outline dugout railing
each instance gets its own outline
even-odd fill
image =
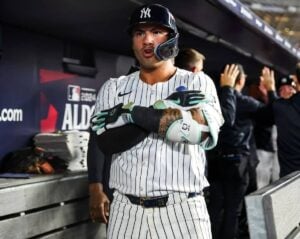
[[[247,214],[250,236],[251,239],[300,239],[300,171],[296,171],[263,188],[252,193],[246,196],[246,204]]]

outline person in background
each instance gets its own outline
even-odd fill
[[[205,58],[205,56],[195,49],[191,48],[183,48],[182,50],[181,48],[176,58],[175,59],[175,66],[176,66],[180,68],[185,69],[192,72],[201,72],[203,69],[204,62]]]
[[[220,135],[214,158],[208,158],[208,179],[210,184],[209,193],[210,191],[208,208],[211,219],[213,239],[232,239],[238,237],[238,227],[239,223],[238,219],[241,213],[244,198],[249,182],[249,175],[248,168],[250,157],[250,140],[253,126],[252,119],[257,118],[265,119],[266,105],[249,96],[244,95],[242,91],[245,85],[246,79],[246,75],[242,66],[237,63],[239,73],[235,80],[234,88],[236,97],[236,115],[233,124],[226,124],[221,128]],[[268,68],[262,69],[262,82],[269,93],[270,101],[275,98],[275,82],[272,76],[273,72]]]
[[[222,99],[220,103],[221,108],[224,119],[224,124],[233,124],[234,122],[236,110],[236,97],[234,93],[234,89],[235,79],[239,73],[237,65],[232,64],[230,65],[226,65],[224,71],[221,75],[220,80],[220,88],[218,92],[218,96]],[[178,54],[175,59],[175,66],[196,73],[203,72],[203,61],[205,60],[205,56],[195,49],[193,48],[183,48]]]
[[[275,125],[265,125],[258,121],[254,123],[254,129],[253,133],[255,142],[254,143],[256,147],[256,153],[258,160],[258,164],[255,169],[256,171],[256,182],[257,190],[279,179],[279,166],[277,154],[277,146],[276,142],[277,138],[277,130]],[[260,81],[259,83],[251,84],[248,90],[248,95],[266,104],[268,103],[268,94],[266,89]]]
[[[278,93],[279,97],[286,100],[290,98],[295,94],[297,93],[297,82],[298,82],[297,78],[294,78],[297,76],[289,75],[279,79],[277,83]]]
[[[280,98],[273,103],[273,111],[275,124],[277,127],[277,138],[278,156],[280,168],[280,177],[285,176],[295,171],[300,170],[300,91],[300,86],[299,81],[300,73],[299,66],[297,65],[296,75],[288,76],[281,78],[278,83],[278,90]]]
[[[208,183],[204,174],[205,151],[214,147],[218,139],[219,129],[223,122],[220,106],[213,81],[203,72],[197,74],[175,67],[173,61],[178,51],[178,32],[174,17],[168,9],[158,4],[151,4],[138,7],[131,16],[128,31],[132,40],[132,48],[140,66],[140,70],[129,75],[110,79],[104,83],[98,94],[94,114],[91,120],[91,128],[96,135],[96,140],[101,147],[106,146],[101,150],[112,154],[109,184],[110,188],[114,189],[114,198],[110,206],[107,238],[194,238],[211,239],[210,221],[202,191]],[[134,126],[142,131],[146,131],[139,140],[134,141],[132,130],[126,133],[121,132],[125,126]],[[131,147],[122,147],[128,143]]]
[[[235,119],[236,115],[236,96],[234,92],[234,86],[236,78],[239,73],[238,66],[233,64],[229,65],[226,65],[224,71],[221,75],[220,80],[220,87],[218,90],[218,95],[220,99],[220,103],[221,109],[224,119],[224,125],[228,125],[233,126]],[[191,48],[185,48],[179,51],[179,53],[175,59],[175,66],[179,67],[183,69],[197,73],[201,72],[203,69],[203,61],[205,58],[202,54],[195,49]],[[214,158],[215,150],[206,151],[207,159]],[[205,197],[206,201],[209,201],[209,192],[206,187],[204,191],[205,193]],[[213,161],[212,163],[206,162],[206,170],[205,174],[207,175],[207,165],[213,165]]]

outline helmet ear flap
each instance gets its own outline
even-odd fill
[[[178,44],[178,40],[179,34],[177,33],[171,33],[171,38],[168,40],[160,44],[154,49],[154,53],[156,57],[160,60],[167,60],[176,57],[179,51]]]

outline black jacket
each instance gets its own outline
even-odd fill
[[[300,94],[299,92],[287,100],[283,99],[279,99],[274,102],[273,107],[274,118],[277,129],[278,136],[277,137],[278,155],[280,166],[280,176],[284,176],[292,172],[300,169]]]
[[[266,105],[252,97],[244,95],[240,92],[234,91],[236,98],[236,113],[235,117],[234,124],[224,124],[221,130],[219,137],[218,149],[225,154],[238,153],[242,153],[249,154],[250,146],[250,139],[252,135],[253,127],[253,120],[257,120],[265,125],[272,125],[271,104]],[[269,92],[269,98],[271,103],[276,98],[276,94],[273,92]],[[221,106],[227,100],[222,98],[222,95],[220,95]],[[226,115],[226,112],[223,112],[223,115]]]

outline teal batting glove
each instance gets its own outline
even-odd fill
[[[124,125],[131,123],[133,123],[131,115],[131,112],[134,106],[132,102],[129,103],[123,106],[123,102],[110,109],[104,110],[99,112],[95,114],[91,117],[91,129],[96,132],[97,135],[100,135],[107,130],[110,129],[123,126]]]

